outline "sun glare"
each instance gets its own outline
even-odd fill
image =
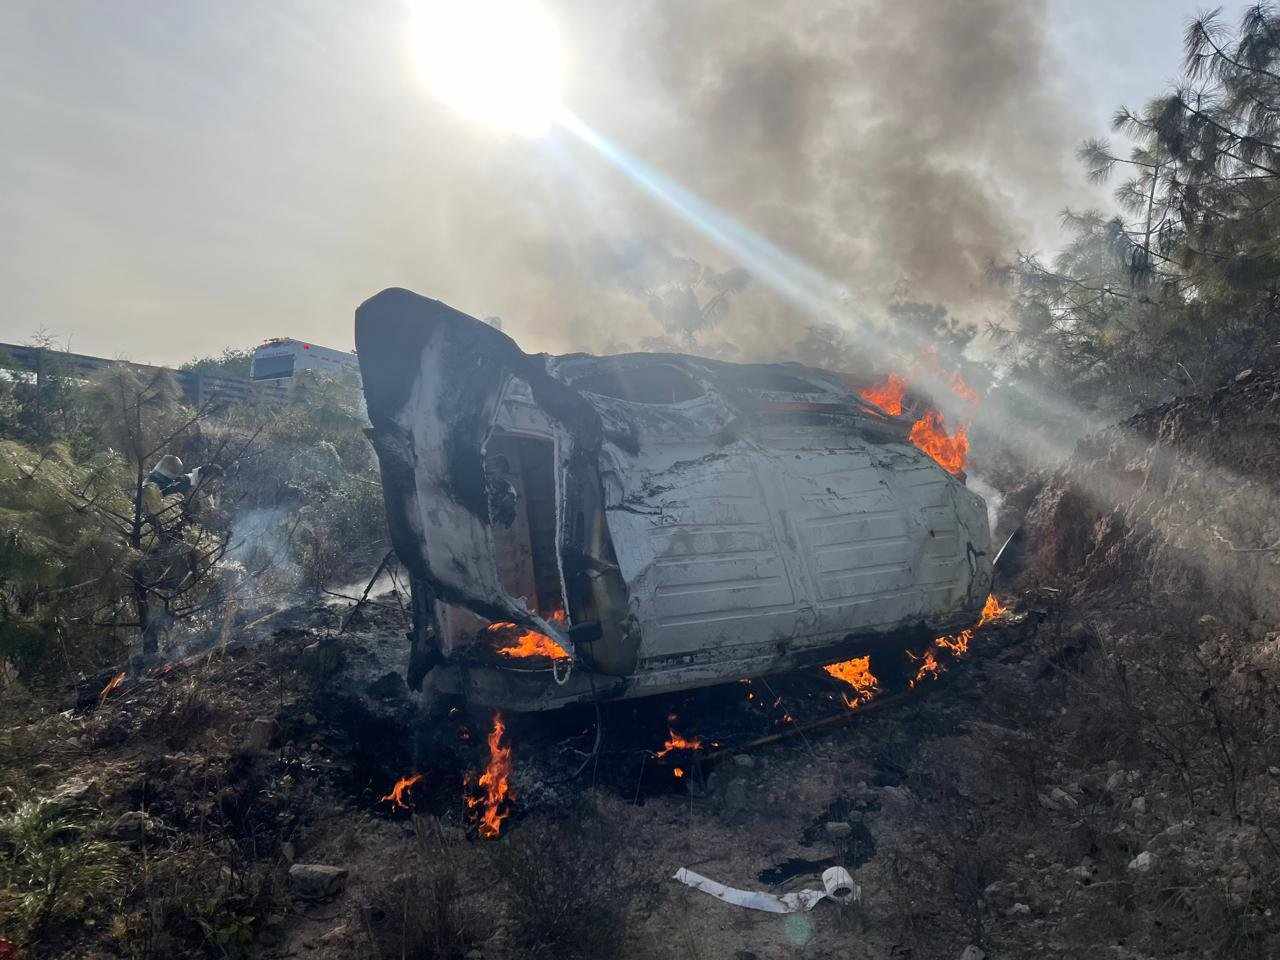
[[[545,135],[560,109],[562,64],[559,37],[553,21],[535,0],[415,0],[411,6],[412,47],[419,73],[433,95],[467,117],[504,130],[531,136]]]

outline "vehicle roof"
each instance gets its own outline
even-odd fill
[[[302,341],[295,338],[283,337],[276,337],[263,340],[255,349],[255,352],[264,348],[292,345],[296,344],[308,349],[317,349],[354,358],[356,354],[355,350],[346,351],[307,341]]]

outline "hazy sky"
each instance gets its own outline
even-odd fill
[[[0,6],[0,288],[5,302],[0,341],[22,341],[40,329],[68,337],[76,350],[166,363],[283,334],[348,349],[353,307],[383,286],[405,285],[478,314],[500,313],[526,349],[600,348],[628,341],[635,292],[684,253],[715,261],[714,253],[591,154],[556,139],[534,144],[490,132],[435,105],[417,84],[405,41],[405,7],[394,0],[156,3],[152,0],[9,0]],[[1119,103],[1139,104],[1177,74],[1183,25],[1198,5],[1188,0],[917,0],[807,0],[803,3],[640,0],[626,5],[560,0],[546,4],[560,23],[569,62],[566,99],[593,127],[874,300],[895,283],[966,310],[981,257],[1052,244],[1053,211],[1091,196],[1069,153],[1082,136],[1101,133]],[[1225,13],[1234,22],[1245,4],[1228,4]]]

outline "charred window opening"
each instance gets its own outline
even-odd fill
[[[644,404],[673,404],[695,399],[704,395],[705,391],[695,379],[674,365],[662,363],[623,368],[613,367],[589,375],[574,382],[574,388],[593,394]]]
[[[284,356],[261,356],[253,359],[251,369],[251,380],[257,380],[291,377],[294,372],[295,358],[291,355]]]
[[[498,575],[503,588],[511,596],[524,598],[528,606],[546,618],[564,609],[556,547],[557,515],[554,446],[549,440],[506,434],[495,434],[487,444],[485,465],[490,505],[490,515],[497,547]]]

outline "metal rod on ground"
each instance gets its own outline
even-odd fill
[[[361,597],[346,615],[341,623],[337,632],[340,634],[344,632],[354,614],[366,601],[376,581],[381,575],[393,557],[395,551],[388,551],[382,559],[365,588]]]
[[[734,747],[722,749],[703,756],[700,761],[705,765],[712,764],[727,756],[779,742],[797,735],[802,735],[808,732],[847,724],[870,712],[905,701],[913,695],[910,691],[872,701],[855,709],[851,709],[836,715],[791,728],[783,732],[769,735]]]
[[[642,757],[642,761],[635,794],[634,802],[638,804],[643,781],[643,776],[646,763],[649,755],[647,751]]]
[[[777,703],[782,703],[782,698],[775,693],[765,677],[761,677],[760,679],[771,697],[774,697]],[[816,754],[803,729],[798,729],[797,732],[803,739],[806,747],[812,756],[816,759]]]

